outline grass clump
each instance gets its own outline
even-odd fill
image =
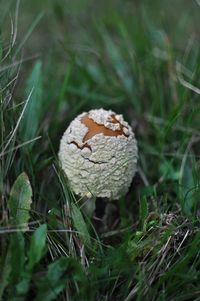
[[[200,300],[199,271],[199,201],[200,197],[199,174],[200,141],[199,126],[200,107],[199,98],[199,78],[200,56],[198,34],[198,20],[199,6],[198,1],[176,1],[172,8],[167,1],[141,2],[110,1],[93,4],[89,1],[65,3],[61,1],[35,1],[29,5],[22,1],[2,1],[0,21],[0,233],[0,300],[178,300]],[[60,138],[71,120],[82,111],[102,107],[122,113],[135,131],[139,147],[139,159],[138,170],[128,194],[116,202],[107,204],[104,199],[97,199],[95,213],[91,218],[85,214],[83,201],[76,197],[70,189],[66,179],[59,167],[57,156]]]

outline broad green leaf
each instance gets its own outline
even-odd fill
[[[38,301],[43,300],[47,301],[56,300],[57,295],[61,292],[72,279],[75,281],[85,283],[86,278],[81,265],[79,262],[74,259],[70,257],[62,257],[48,266],[48,270],[46,275],[39,281],[38,282],[38,292],[34,301]],[[82,287],[84,286],[83,284]]]
[[[65,288],[67,282],[67,278],[65,274],[65,277],[64,275],[68,266],[69,261],[67,257],[61,257],[61,258],[49,265],[47,275],[39,282],[38,289],[38,293],[36,297],[35,301],[45,300],[46,301],[54,300],[59,293]]]
[[[32,189],[27,175],[23,172],[24,173],[20,174],[14,183],[12,188],[11,190],[10,197],[8,203],[8,207],[10,211],[10,215],[11,223],[15,225],[26,224],[30,218],[29,213],[30,208],[32,200]]]
[[[31,272],[29,271],[24,271],[23,275],[22,276],[21,280],[16,286],[16,292],[14,297],[10,300],[13,301],[22,301],[24,300],[27,293],[28,293],[31,277]]]
[[[79,208],[73,203],[71,204],[72,208],[72,218],[74,225],[76,229],[79,233],[79,235],[82,241],[86,246],[90,246],[91,240],[90,242],[90,237],[87,226],[85,222],[81,212]]]
[[[15,285],[21,277],[24,270],[25,258],[26,260],[25,253],[25,243],[23,234],[21,232],[17,232],[12,235],[10,243],[10,248],[9,250],[11,254],[11,263],[12,269],[11,271],[9,283],[13,285]]]
[[[24,266],[26,258],[25,255],[25,243],[23,234],[21,232],[17,232],[12,235],[8,251],[8,254],[10,254],[10,260],[11,270],[9,278],[9,282],[8,299],[12,301],[19,301],[24,299],[22,298],[21,300],[21,297],[17,296],[16,287],[19,282],[23,280],[20,279],[23,279],[24,275]]]
[[[28,270],[32,270],[35,265],[40,261],[43,256],[45,252],[46,246],[46,238],[47,228],[46,224],[43,224],[36,230],[31,239],[30,250],[29,248],[28,257],[28,267],[27,265]]]
[[[46,247],[46,236],[47,228],[46,224],[43,224],[36,230],[31,238],[31,241],[28,253],[28,262],[26,265],[19,282],[16,286],[16,298],[11,301],[19,301],[24,300],[25,297],[29,290],[30,283],[34,266],[40,261],[45,253]]]
[[[4,291],[7,286],[9,282],[9,277],[11,270],[11,253],[12,252],[8,251],[5,258],[3,267],[1,267],[0,282],[0,300],[2,300],[2,297],[4,293]]]
[[[3,268],[1,273],[0,282],[0,300],[2,300],[2,297],[4,293],[5,288],[9,285],[10,285],[10,290],[9,288],[10,294],[11,296],[15,296],[15,284],[19,281],[21,277],[23,277],[25,259],[24,246],[24,237],[22,233],[21,232],[17,232],[13,234],[12,234],[5,259]],[[11,300],[11,298],[8,299]]]

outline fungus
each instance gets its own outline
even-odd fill
[[[133,131],[126,121],[124,121],[123,116],[117,114],[110,110],[98,109],[80,114],[72,121],[67,129],[64,133],[60,143],[59,158],[61,166],[68,178],[72,190],[78,195],[83,196],[92,195],[95,197],[104,197],[110,199],[118,199],[123,195],[127,193],[133,177],[136,171],[137,159],[138,155],[137,148],[137,143]]]

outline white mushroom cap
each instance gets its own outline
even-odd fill
[[[111,199],[119,199],[122,195],[126,194],[136,171],[137,157],[138,157],[137,144],[134,134],[130,126],[124,120],[122,115],[118,115],[111,110],[97,109],[92,110],[87,113],[85,112],[79,115],[72,121],[62,137],[60,145],[59,156],[61,166],[68,178],[72,189],[75,193],[81,196],[86,196],[91,194],[97,197],[103,197]]]

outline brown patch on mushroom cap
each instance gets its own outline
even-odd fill
[[[118,123],[120,126],[120,130],[113,130],[106,127],[102,124],[100,124],[96,123],[93,119],[89,118],[88,114],[81,118],[81,123],[83,123],[88,129],[88,131],[83,139],[83,142],[85,142],[92,138],[94,136],[101,133],[105,135],[103,136],[112,136],[116,137],[122,135],[129,137],[123,131],[124,126],[116,119],[114,114],[110,116],[112,117],[112,123],[114,124]]]

